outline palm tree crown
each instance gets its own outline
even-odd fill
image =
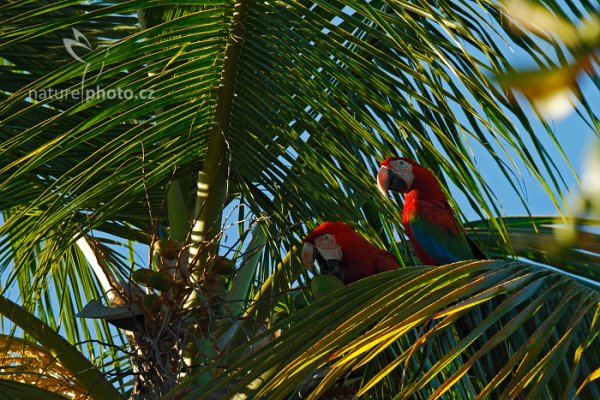
[[[33,378],[12,378],[3,388],[23,393],[46,389],[67,395],[91,392],[97,399],[132,394],[147,398],[174,392],[207,399],[241,392],[271,399],[310,395],[314,398],[338,391],[384,399],[493,396],[568,397],[597,398],[599,273],[598,234],[578,227],[597,224],[597,215],[581,212],[564,241],[555,239],[552,216],[505,217],[491,180],[480,172],[474,154],[483,154],[529,212],[529,204],[518,183],[519,167],[535,178],[563,216],[579,212],[568,205],[564,171],[570,160],[550,158],[549,146],[563,152],[550,123],[522,109],[506,82],[534,97],[519,81],[507,50],[513,48],[554,74],[571,73],[556,86],[575,85],[577,73],[592,73],[600,37],[582,33],[577,24],[598,10],[588,1],[542,3],[574,31],[575,41],[528,31],[512,20],[503,2],[445,1],[215,1],[35,2],[21,0],[0,4],[0,211],[0,262],[3,279],[0,313],[24,330],[0,336],[7,350],[14,339],[31,353],[58,360],[52,370],[65,387],[57,389],[51,380],[41,388],[32,388]],[[456,210],[469,207],[482,219],[466,226],[489,256],[505,261],[466,261],[441,267],[417,266],[401,229],[401,207],[379,195],[374,177],[381,159],[400,154],[414,158],[436,174]],[[345,220],[370,241],[393,252],[404,268],[363,279],[315,302],[307,285],[312,277],[300,264],[298,245],[305,234],[325,220]],[[578,112],[597,131],[597,112],[582,96]],[[125,331],[105,323],[138,317],[144,328]],[[12,349],[15,362],[44,375],[44,368]],[[500,364],[491,354],[501,346],[510,357]],[[474,327],[466,337],[457,332],[462,322]],[[150,256],[136,257],[135,252],[149,250]]]

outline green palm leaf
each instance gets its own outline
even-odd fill
[[[481,261],[473,263],[461,263],[440,267],[416,267],[380,274],[350,285],[296,313],[272,328],[285,330],[280,338],[249,356],[233,363],[228,373],[193,391],[191,397],[211,398],[211,391],[225,387],[231,389],[225,397],[240,393],[259,398],[282,399],[306,386],[312,390],[304,391],[305,398],[318,398],[334,385],[344,385],[342,378],[351,370],[362,370],[362,381],[350,387],[352,393],[380,393],[381,398],[437,398],[449,390],[483,398],[495,389],[500,388],[502,398],[511,398],[521,392],[532,398],[542,398],[551,395],[571,397],[582,387],[582,398],[598,396],[598,388],[589,382],[597,365],[598,303],[600,292],[580,285],[556,272],[523,263]],[[478,306],[502,294],[506,297],[467,337],[458,338],[451,327],[464,320],[460,318],[478,311]],[[486,376],[477,369],[486,367],[485,357],[495,346],[507,346],[511,358],[497,375]],[[481,349],[470,348],[477,337],[488,335],[487,328],[504,316],[510,322],[488,339]],[[310,384],[317,370],[326,365],[327,369],[316,388]],[[222,361],[236,360],[247,345],[225,357]],[[262,382],[258,389],[250,390],[255,379]],[[461,361],[460,354],[470,354]]]
[[[273,353],[255,378],[276,365],[298,366],[291,380],[274,374],[259,391],[285,397],[327,361],[331,367],[315,394],[323,391],[345,372],[364,361],[364,389],[383,399],[391,392],[429,397],[451,390],[459,396],[497,388],[509,396],[522,389],[534,396],[542,391],[597,394],[593,337],[593,305],[584,299],[598,296],[593,289],[581,288],[562,274],[532,267],[506,263],[487,273],[496,286],[478,286],[479,273],[494,264],[466,264],[455,272],[468,290],[454,294],[434,276],[453,273],[451,266],[436,270],[405,268],[387,289],[391,296],[381,303],[381,284],[386,277],[376,277],[344,290],[347,306],[334,322],[322,302],[314,303],[303,286],[311,277],[302,271],[293,248],[308,229],[323,220],[350,220],[370,241],[389,248],[409,266],[415,263],[405,242],[399,242],[400,207],[378,195],[373,179],[378,159],[396,153],[413,156],[435,172],[449,192],[459,193],[483,220],[472,226],[495,257],[525,257],[598,282],[597,247],[583,247],[554,255],[545,251],[551,233],[546,219],[501,219],[502,204],[473,154],[482,152],[529,212],[529,204],[520,187],[521,174],[534,176],[561,213],[569,214],[565,182],[572,170],[568,160],[553,159],[552,152],[564,153],[550,125],[529,116],[488,78],[514,70],[504,40],[543,66],[555,64],[550,48],[562,59],[572,50],[552,41],[518,34],[506,26],[503,6],[495,2],[447,1],[337,1],[287,2],[217,1],[34,2],[22,0],[0,4],[0,211],[0,272],[3,277],[2,292],[18,296],[25,307],[116,376],[122,391],[131,390],[125,335],[97,320],[92,327],[74,318],[88,301],[102,299],[109,288],[100,282],[129,282],[132,269],[153,264],[133,255],[165,232],[190,246],[190,261],[197,261],[196,281],[200,283],[208,255],[227,254],[242,272],[225,282],[225,304],[214,306],[209,317],[212,334],[193,338],[206,353],[200,362],[221,366],[212,342],[239,325],[251,338],[277,317],[282,321],[268,332],[291,326],[281,340],[290,354]],[[509,344],[514,362],[494,380],[484,378],[488,347],[479,352],[454,337],[452,327],[461,312],[477,312],[481,302],[497,295],[492,288],[509,293],[503,309],[487,316],[492,319],[508,313],[517,318],[495,339]],[[422,284],[437,295],[418,292],[412,300],[426,310],[404,321],[392,315],[407,298],[390,294],[424,273]],[[321,339],[346,322],[352,325],[332,348],[314,348],[298,328],[312,314]],[[589,2],[545,2],[563,18],[569,9],[596,10]],[[403,362],[407,371],[420,371],[399,389],[390,377]],[[206,386],[246,385],[250,378],[239,381],[235,356],[232,362],[233,384],[223,375]],[[556,347],[520,351],[528,337],[538,345],[549,331]],[[528,310],[521,291],[530,280],[538,309]],[[596,111],[583,100],[579,116],[595,127]],[[387,338],[366,348],[359,341],[366,331]],[[350,313],[361,307],[375,311],[361,324]],[[443,322],[420,335],[417,326],[434,317]],[[412,355],[420,353],[434,375],[426,374]],[[76,244],[83,238],[93,244],[93,257]],[[551,362],[566,354],[576,360],[566,366]],[[228,215],[237,211],[238,219],[228,231]],[[424,352],[420,337],[427,338],[430,354]],[[558,287],[555,298],[545,292],[552,285]],[[458,357],[465,348],[471,359]],[[204,288],[195,287],[196,301]],[[510,379],[503,373],[518,368]],[[348,353],[352,358],[330,359]],[[474,332],[483,333],[485,321]],[[531,222],[541,229],[523,227]]]

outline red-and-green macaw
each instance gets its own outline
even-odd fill
[[[302,252],[302,260],[305,267],[309,269],[313,268],[314,261],[317,261],[321,273],[335,275],[347,284],[380,272],[401,268],[395,257],[390,253],[370,243],[344,222],[337,221],[335,222],[324,222],[305,237]]]
[[[388,190],[406,194],[402,222],[406,233],[418,257],[426,265],[440,265],[468,259],[483,259],[487,258],[481,250],[466,234],[463,227],[458,221],[434,174],[411,159],[402,157],[389,157],[382,162],[377,176],[378,188],[387,196]]]
[[[463,260],[487,258],[481,250],[466,234],[463,227],[458,221],[434,174],[411,159],[399,157],[389,157],[382,162],[377,176],[378,188],[386,195],[389,190],[405,194],[405,201],[402,222],[406,233],[414,249],[416,254],[423,263],[429,265],[440,265]],[[485,306],[481,316],[473,316],[468,319],[461,320],[456,326],[461,338],[466,337],[478,323],[490,313],[490,309]],[[504,366],[509,358],[507,348],[503,345],[493,349],[489,356],[494,365]],[[493,310],[501,302],[502,298],[494,298],[489,305]],[[485,337],[477,339],[476,346],[480,349],[486,341]],[[488,334],[492,335],[500,329],[502,322],[495,324],[494,330]]]

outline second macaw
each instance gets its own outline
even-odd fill
[[[302,261],[306,268],[311,269],[316,259],[321,273],[335,275],[347,284],[380,272],[401,268],[395,257],[390,253],[370,243],[344,222],[324,222],[305,237],[302,253]]]
[[[467,235],[464,229],[457,219],[438,181],[432,172],[420,165],[412,159],[400,157],[391,157],[386,159],[381,163],[377,178],[378,186],[382,193],[387,196],[388,190],[406,194],[402,222],[406,233],[418,257],[425,265],[440,265],[468,259],[483,259],[487,258],[481,250]]]
[[[381,162],[377,178],[379,189],[386,195],[389,190],[405,194],[405,201],[402,222],[406,233],[419,259],[426,265],[441,265],[463,260],[487,258],[480,248],[468,237],[464,229],[457,219],[438,181],[432,172],[408,158],[390,157]],[[495,297],[490,304],[483,306],[481,314],[469,314],[457,322],[456,327],[460,338],[465,338],[503,299]],[[510,353],[504,344],[494,349],[486,356],[493,368],[489,373],[493,376],[508,362]],[[493,330],[486,333],[490,336],[479,337],[474,345],[479,349],[508,321],[502,318],[499,323],[494,324]]]

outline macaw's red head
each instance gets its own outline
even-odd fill
[[[302,253],[302,260],[305,267],[315,272],[314,264],[316,260],[321,274],[330,274],[338,276],[346,284],[385,270],[394,269],[399,267],[394,255],[370,243],[363,237],[357,233],[348,225],[340,221],[323,223],[305,237]]]
[[[306,268],[315,272],[314,267],[314,261],[317,261],[321,273],[339,275],[339,266],[343,259],[343,251],[340,243],[340,239],[344,242],[343,237],[349,235],[356,234],[350,226],[340,221],[323,223],[305,237],[302,255],[302,261]]]
[[[387,196],[389,190],[401,193],[406,193],[415,189],[420,189],[424,191],[430,191],[441,192],[438,181],[432,173],[412,159],[404,157],[389,157],[380,163],[380,167],[377,177],[378,188],[383,194]]]

